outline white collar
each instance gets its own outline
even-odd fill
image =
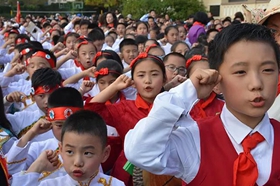
[[[227,109],[226,104],[225,104],[222,110],[221,115],[221,119],[226,130],[230,136],[234,139],[237,144],[241,144],[243,140],[248,134],[252,134],[258,131],[265,139],[269,146],[273,148],[273,143],[271,131],[272,133],[272,126],[269,119],[268,114],[266,113],[261,122],[253,129],[249,127],[240,121]]]

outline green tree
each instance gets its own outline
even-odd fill
[[[84,0],[85,4],[85,5],[100,6],[107,8],[116,6],[118,3],[118,1],[116,0]]]
[[[147,14],[150,10],[154,10],[159,14],[166,14],[166,13],[173,19],[178,19],[182,20],[186,19],[189,15],[194,13],[198,11],[205,11],[205,8],[203,4],[200,0],[122,0],[122,13],[123,15],[132,14],[133,18],[136,19],[140,18],[142,15]]]

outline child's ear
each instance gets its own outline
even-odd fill
[[[131,87],[136,88],[134,81],[133,79],[131,82]]]
[[[119,57],[123,60],[123,56],[122,53],[119,53]]]
[[[222,92],[220,88],[220,83],[216,85],[213,89],[213,91],[217,94],[222,94]]]
[[[58,146],[59,150],[59,153],[63,152],[62,151],[62,143],[60,141],[58,144],[59,148]]]
[[[103,155],[102,162],[100,163],[104,163],[108,158],[110,154],[111,150],[111,146],[109,145],[105,147],[103,151]]]

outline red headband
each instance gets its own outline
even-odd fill
[[[15,43],[17,46],[17,44],[21,44],[28,43],[28,40],[25,38],[18,38]]]
[[[186,68],[188,69],[192,62],[196,61],[207,60],[209,60],[205,57],[200,56],[202,55],[195,55],[193,56],[186,61]]]
[[[99,75],[108,75],[110,73],[120,74],[120,73],[116,71],[112,71],[107,68],[101,68],[100,70],[95,72],[94,75],[96,79]]]
[[[81,42],[80,42],[77,47],[78,50],[82,45],[90,44],[89,43],[87,40],[85,40]]]
[[[33,49],[31,48],[27,48],[23,50],[19,53],[22,55],[22,56],[27,54],[28,53]]]
[[[35,52],[32,56],[33,57],[40,57],[46,59],[50,65],[51,68],[54,68],[55,67],[55,63],[54,61],[49,54],[46,54],[46,53],[42,51],[37,51],[39,52]],[[27,60],[26,61],[26,66],[28,66],[30,58]]]
[[[48,109],[47,119],[48,121],[65,120],[71,115],[76,112],[80,110],[82,110],[82,108],[76,107],[58,107],[54,108]]]
[[[131,61],[130,65],[131,69],[137,61],[141,59],[147,58],[150,57],[148,58],[153,58],[159,61],[160,62],[162,62],[162,60],[156,56],[148,54],[149,53],[144,52],[142,53],[140,53],[136,58]]]
[[[9,34],[14,33],[19,34],[19,31],[15,29],[11,29],[9,32]]]
[[[99,57],[103,55],[106,55],[111,56],[111,54],[106,52],[100,51],[99,52],[98,51],[93,59],[93,65],[95,66]]]
[[[4,35],[4,37],[8,37],[9,36],[9,32],[5,32]]]
[[[145,52],[147,53],[152,49],[150,48],[155,48],[159,45],[153,44],[151,45],[150,46],[146,48]]]
[[[31,89],[31,94],[34,95],[42,94],[47,93],[51,93],[55,90],[61,87],[58,85],[51,87],[47,85],[42,86],[36,87],[36,90],[33,86]]]
[[[52,29],[49,31],[51,35],[52,33],[52,32],[56,31],[60,32],[59,31],[58,29]]]

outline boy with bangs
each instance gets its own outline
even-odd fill
[[[83,185],[92,186],[96,185],[117,186],[124,186],[124,183],[111,176],[106,175],[100,172],[99,169],[101,163],[106,161],[110,153],[110,146],[106,146],[107,142],[107,131],[106,124],[100,116],[94,112],[83,110],[84,111],[79,111],[70,116],[65,122],[62,128],[61,138],[61,142],[59,146],[59,152],[62,158],[64,168],[67,173],[67,175],[57,177],[54,179],[49,179],[42,181],[39,185],[38,179],[43,171],[48,170],[50,171],[56,169],[59,164],[58,158],[53,151],[49,150],[43,152],[24,174],[18,174],[13,176],[13,185],[45,186],[52,185],[85,186]]]
[[[61,86],[62,79],[60,74],[56,71],[52,69],[48,68],[42,68],[35,71],[32,77],[32,86],[31,91],[32,99],[36,102],[35,106],[34,111],[25,111],[17,112],[14,114],[7,114],[7,118],[10,122],[14,131],[15,131],[16,135],[20,138],[30,130],[33,126],[38,121],[46,116],[48,106],[47,105],[47,101],[50,94]],[[43,141],[54,136],[49,132],[36,136],[32,141]]]
[[[39,156],[43,151],[48,150],[56,151],[58,149],[58,145],[61,140],[61,130],[64,123],[67,118],[72,114],[78,111],[83,109],[83,101],[80,93],[76,89],[68,87],[64,87],[56,90],[49,96],[48,103],[48,111],[47,118],[42,118],[37,122],[34,125],[31,129],[16,142],[14,144],[11,148],[8,154],[6,154],[7,160],[10,162],[17,162],[19,163],[13,164],[9,164],[8,168],[9,168],[10,173],[15,173],[19,172],[23,170],[27,170],[30,166]],[[52,178],[67,174],[62,168],[51,173],[46,172],[40,176],[40,180]],[[30,142],[37,136],[43,134],[50,131],[51,129],[54,137],[53,137],[44,141],[36,142]],[[18,161],[21,159],[25,159],[25,161],[19,162]]]
[[[30,48],[29,49],[27,49],[31,51],[26,52],[27,59],[25,60],[25,64],[19,64],[14,66],[11,70],[4,74],[3,78],[1,82],[1,86],[3,91],[3,95],[7,95],[15,91],[20,91],[26,95],[30,95],[31,83],[30,79],[32,79],[33,74],[37,69],[44,68],[54,68],[56,65],[56,58],[53,53],[48,50],[37,49],[37,50]],[[13,78],[15,75],[24,73],[26,70],[27,74],[28,72],[29,78],[25,79],[22,79],[18,81],[14,82],[15,79]]]
[[[269,119],[267,112],[276,97],[279,68],[279,49],[269,29],[262,26],[250,24],[237,24],[224,29],[217,35],[209,47],[209,67],[216,70],[205,70],[199,69],[194,72],[187,81],[172,89],[157,96],[152,109],[147,117],[139,121],[134,129],[130,130],[126,136],[124,147],[126,157],[130,162],[139,167],[157,174],[173,175],[184,180],[188,185],[232,185],[237,186],[252,185],[279,185],[279,175],[280,165],[278,159],[280,155],[280,127],[279,122]],[[189,116],[189,112],[196,100],[205,98],[218,83],[225,99],[225,104],[220,115],[195,122]]]

